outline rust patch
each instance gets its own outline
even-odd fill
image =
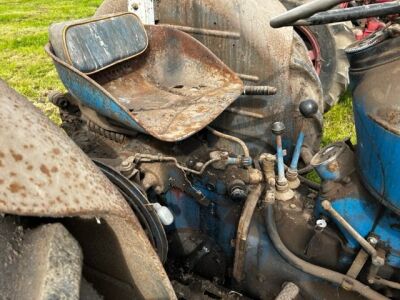
[[[16,162],[20,161],[24,158],[23,157],[21,154],[17,153],[12,150],[10,150],[10,152],[12,156]]]
[[[60,154],[60,149],[56,148],[53,148],[52,151],[53,154],[58,155]]]
[[[50,176],[50,172],[48,168],[44,165],[42,164],[40,167],[41,172],[48,176],[49,178]]]
[[[334,172],[336,172],[337,171],[339,167],[337,162],[335,161],[331,163],[327,166],[327,167],[329,171]]]
[[[58,168],[55,166],[54,166],[51,168],[51,172],[54,173],[58,172]]]
[[[25,187],[21,185],[17,182],[12,182],[9,186],[9,188],[8,188],[12,193],[16,193],[20,192],[20,191],[25,189]]]
[[[376,114],[369,114],[369,117],[387,130],[390,131],[395,134],[400,135],[400,109],[392,107],[383,107],[385,108],[380,108],[374,113]]]

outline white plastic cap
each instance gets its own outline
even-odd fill
[[[167,226],[172,224],[174,220],[174,217],[170,210],[166,207],[161,205],[158,203],[153,203],[153,206],[160,220],[163,225]]]

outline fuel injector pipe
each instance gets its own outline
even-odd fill
[[[312,264],[298,257],[294,254],[285,246],[280,237],[276,227],[274,212],[274,202],[270,202],[266,204],[266,212],[264,216],[264,220],[269,237],[278,253],[292,266],[306,273],[330,282],[340,286],[345,286],[355,292],[368,299],[375,300],[388,300],[388,298],[370,288],[370,287],[347,275]]]

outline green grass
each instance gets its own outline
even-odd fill
[[[333,107],[329,112],[324,115],[324,133],[322,141],[322,145],[326,145],[336,141],[342,140],[349,137],[354,145],[356,142],[355,130],[353,117],[352,110],[352,103],[350,94],[347,91],[341,98],[338,104]]]
[[[0,0],[0,77],[6,81],[19,92],[24,95],[43,111],[56,123],[60,123],[57,108],[48,102],[47,96],[51,91],[64,89],[50,60],[45,53],[43,49],[48,40],[47,30],[49,25],[53,22],[79,18],[93,15],[95,10],[102,0],[65,0],[61,1],[49,0],[18,0],[12,1]],[[323,145],[351,136],[354,143],[355,141],[354,126],[352,120],[351,98],[346,94],[339,104],[332,108],[330,112],[325,115],[325,125],[323,141]]]
[[[64,89],[50,60],[44,52],[44,46],[48,40],[47,30],[50,24],[54,22],[84,17],[92,15],[102,0],[71,0],[67,1],[45,0],[18,0],[12,1],[0,0],[0,78],[8,82],[12,87],[32,101],[35,105],[41,109],[56,123],[60,123],[57,108],[48,102],[47,96],[51,91]]]

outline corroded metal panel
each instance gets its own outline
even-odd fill
[[[104,70],[89,77],[78,70],[61,61],[58,57],[54,55],[50,47],[46,48],[48,53],[52,56],[61,79],[69,91],[83,104],[131,129],[147,133],[163,141],[178,141],[187,138],[205,127],[216,118],[243,93],[243,84],[239,77],[211,52],[196,40],[181,31],[166,27],[148,25],[146,29],[149,37],[149,47],[144,53],[137,57]]]
[[[116,189],[81,150],[69,138],[64,132],[52,123],[37,109],[29,102],[6,85],[0,80],[0,212],[15,215],[50,217],[68,217],[77,216],[85,218],[92,218],[97,217],[105,222],[113,233],[126,265],[131,282],[143,298],[150,299],[176,298],[161,263],[146,237],[138,221],[130,208]],[[111,260],[103,263],[105,274],[112,264]]]

